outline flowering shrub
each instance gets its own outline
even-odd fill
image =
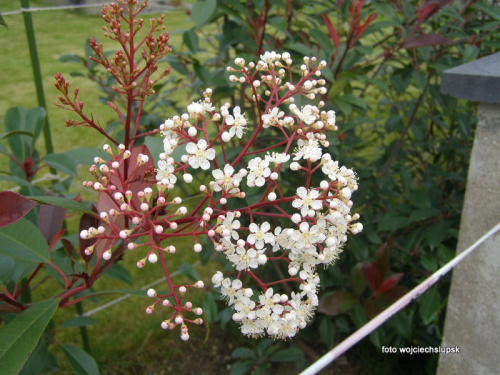
[[[204,91],[204,100],[188,105],[187,112],[167,120],[160,127],[164,145],[154,179],[150,169],[140,169],[150,161],[146,154],[139,153],[127,177],[123,176],[123,166],[134,152],[121,144],[114,150],[107,144],[103,148],[113,156],[109,162],[98,157],[91,169],[96,181],[86,181],[83,185],[98,191],[110,200],[106,210],[100,212],[101,225],[80,232],[82,239],[96,239],[95,243],[84,251],[89,256],[98,249],[97,255],[105,260],[112,259],[113,245],[122,239],[129,249],[142,252],[137,267],[160,261],[169,287],[169,294],[159,294],[150,288],[148,295],[155,300],[145,311],[151,313],[158,304],[170,308],[173,313],[161,324],[166,330],[181,324],[181,339],[189,339],[186,323],[202,324],[202,318],[191,318],[189,314],[202,315],[202,309],[194,307],[184,296],[189,287],[203,288],[204,283],[199,281],[193,285],[173,285],[167,266],[167,257],[176,251],[175,238],[181,236],[192,237],[194,252],[202,251],[200,237],[208,235],[216,251],[222,252],[238,273],[236,278],[225,277],[219,270],[211,280],[234,311],[233,319],[241,324],[241,332],[250,336],[268,335],[280,338],[293,337],[299,328],[304,328],[318,305],[317,293],[320,281],[315,267],[333,265],[347,239],[347,231],[356,233],[362,230],[362,224],[352,224],[359,216],[350,214],[352,192],[358,188],[353,170],[338,165],[321,147],[329,147],[325,131],[337,130],[334,111],[321,111],[322,104],[299,107],[293,103],[298,95],[312,99],[325,92],[321,71],[325,66],[324,62],[317,63],[315,58],[305,58],[297,81],[293,82],[292,60],[289,53],[265,52],[256,64],[236,57],[235,68],[228,66],[231,81],[246,84],[250,87],[259,121],[252,125],[238,106],[232,107],[227,103],[217,110],[211,102],[211,89]],[[190,210],[181,205],[183,200],[170,192],[182,181],[187,184],[196,184],[203,197],[196,207]],[[271,261],[287,266],[288,276],[277,280],[269,280],[258,274]],[[297,187],[294,195],[285,195],[280,185],[286,177],[287,170],[302,174],[303,185]],[[249,205],[244,199],[249,191],[259,188],[260,199]],[[289,295],[279,293],[279,286],[285,283],[294,283],[297,289]],[[259,140],[276,133],[280,135],[270,146],[258,147]],[[135,192],[128,189],[131,181],[142,181],[152,184]],[[211,178],[207,187],[192,176],[205,172]],[[319,186],[313,185],[312,177],[315,172],[323,176]],[[240,143],[240,151],[231,159],[229,155]],[[244,286],[243,281],[256,283],[256,288]]]

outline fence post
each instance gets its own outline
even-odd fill
[[[459,347],[459,354],[440,354],[437,375],[469,374],[497,374],[499,369],[500,295],[500,237],[498,233],[482,245],[454,270],[448,304],[442,343],[442,347]],[[478,122],[469,167],[465,197],[461,220],[457,250],[458,254],[469,246],[486,231],[500,221],[500,52],[445,71],[442,76],[441,91],[446,94],[478,103]]]

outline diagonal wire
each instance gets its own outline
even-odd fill
[[[334,348],[302,372],[299,375],[312,375],[316,374],[360,341],[367,336],[391,317],[405,307],[414,299],[423,293],[439,280],[442,276],[446,274],[490,237],[500,230],[500,223],[498,223],[472,245],[454,258],[401,298],[355,332],[340,343]]]

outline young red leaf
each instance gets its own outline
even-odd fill
[[[2,191],[0,194],[0,205],[1,209],[0,218],[0,227],[7,226],[16,222],[20,219],[24,217],[31,209],[37,205],[37,203],[17,193],[10,191]]]
[[[440,34],[430,33],[432,34],[421,34],[404,41],[401,48],[416,48],[426,46],[434,45],[447,44],[451,42],[452,40]]]
[[[423,5],[421,9],[418,13],[418,25],[419,25],[424,22],[434,14],[438,11],[446,6],[447,4],[451,2],[451,0],[430,0],[423,4]]]
[[[397,285],[403,276],[405,274],[401,273],[396,273],[387,277],[378,288],[378,292],[381,293],[387,292]]]
[[[369,16],[365,21],[362,26],[357,29],[356,32],[356,36],[355,40],[359,39],[361,37],[365,30],[369,25],[377,16],[379,14],[375,13],[373,13],[369,15]]]
[[[327,15],[323,13],[322,16],[322,17],[329,32],[331,38],[336,48],[337,49],[338,49],[340,44],[339,41],[339,37],[337,32]]]
[[[386,292],[382,295],[384,299],[392,302],[397,300],[404,296],[408,291],[407,287],[401,286],[396,286]]]
[[[381,274],[379,265],[376,263],[365,263],[363,267],[363,273],[365,277],[367,284],[373,292],[377,292],[381,282]]]
[[[38,226],[42,234],[49,244],[51,243],[54,236],[62,227],[65,217],[66,209],[57,206],[41,204],[40,209],[38,222]]]

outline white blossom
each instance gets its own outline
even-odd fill
[[[208,145],[204,139],[200,139],[197,144],[190,142],[186,145],[186,150],[190,155],[188,160],[190,165],[195,169],[200,168],[206,170],[210,168],[209,160],[213,160],[215,157],[215,151],[212,147],[207,149]]]

